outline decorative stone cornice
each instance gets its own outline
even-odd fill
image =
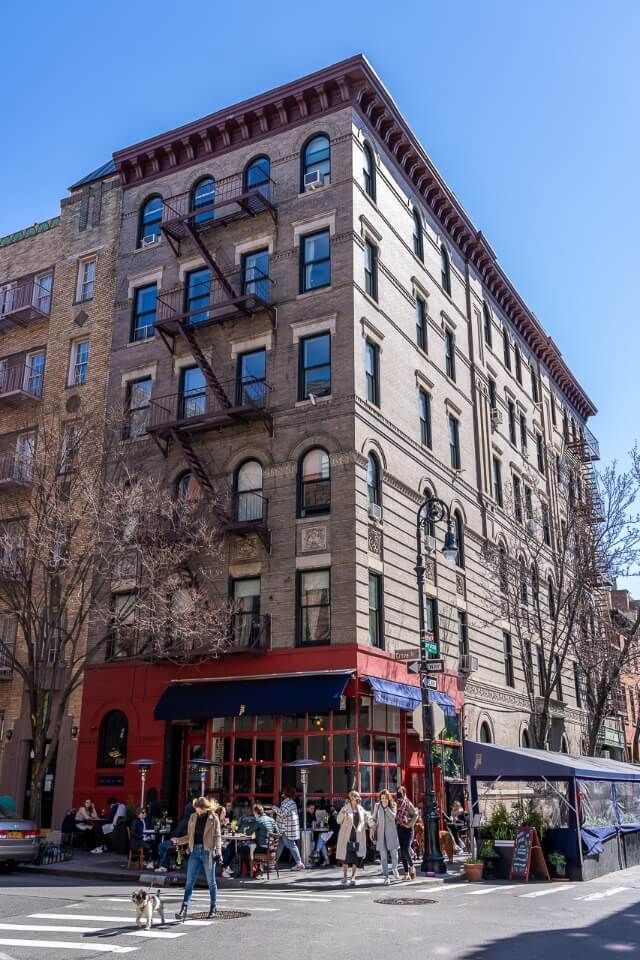
[[[351,58],[161,135],[114,153],[114,161],[124,186],[136,185],[181,167],[202,161],[348,106],[352,107],[385,145],[394,162],[466,260],[471,264],[494,300],[538,359],[545,364],[552,378],[580,415],[586,418],[595,414],[596,408],[569,369],[553,340],[548,336],[500,266],[493,250],[446,184],[406,123],[394,101],[366,59],[358,55]]]

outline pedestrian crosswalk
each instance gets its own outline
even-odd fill
[[[175,944],[195,930],[212,926],[217,920],[190,919],[184,924],[172,918],[181,901],[181,890],[163,894],[166,923],[162,926],[158,917],[154,917],[153,927],[149,930],[136,928],[133,906],[128,896],[92,896],[86,900],[19,917],[3,917],[0,923],[0,958],[7,956],[2,948],[33,950],[53,951],[63,959],[65,951],[74,956],[83,951],[89,954],[127,954],[136,951],[147,941],[167,940]],[[350,899],[351,894],[338,891],[318,894],[314,891],[260,890],[231,890],[219,891],[217,905],[220,910],[242,910],[268,918],[286,909],[304,904],[310,908],[330,906],[335,900]],[[195,891],[190,909],[194,915],[206,913],[209,906],[209,892]]]
[[[537,900],[541,898],[560,896],[563,900],[590,902],[603,900],[632,891],[633,887],[625,886],[608,887],[588,893],[579,893],[585,889],[583,885],[567,882],[535,885],[533,890],[529,884],[510,884],[506,883],[489,886],[481,884],[454,883],[429,885],[429,893],[436,899],[442,898],[450,900],[456,897],[462,898],[475,897],[494,897],[499,898],[505,896],[526,900]],[[403,886],[404,891],[409,889]]]

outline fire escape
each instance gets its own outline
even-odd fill
[[[254,265],[235,272],[227,271],[220,256],[210,248],[210,241],[225,227],[237,221],[268,215],[276,222],[277,214],[273,199],[273,182],[267,178],[255,185],[247,186],[241,173],[213,186],[209,195],[199,199],[192,193],[177,195],[165,201],[161,229],[176,257],[180,256],[182,242],[190,241],[201,256],[206,266],[192,283],[192,275],[176,289],[158,296],[156,329],[171,354],[175,354],[178,337],[186,344],[202,376],[202,384],[195,390],[183,390],[169,396],[152,398],[147,429],[166,457],[171,441],[180,445],[186,461],[205,494],[216,500],[216,492],[196,444],[203,434],[240,424],[260,423],[273,435],[273,419],[269,407],[270,387],[264,377],[238,376],[232,381],[220,380],[203,349],[202,336],[204,331],[231,320],[250,318],[259,313],[266,315],[275,330],[276,310],[271,301],[271,280],[268,274]],[[238,510],[238,496],[233,494],[230,505],[213,506],[225,531],[243,536],[256,533],[270,551],[270,533],[267,523],[267,502],[263,497],[260,510]]]

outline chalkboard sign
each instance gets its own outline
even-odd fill
[[[543,879],[550,880],[550,878],[536,829],[532,827],[522,826],[517,829],[510,874],[510,879],[523,880],[527,883],[531,872]]]

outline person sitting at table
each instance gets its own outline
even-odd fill
[[[231,870],[231,865],[237,855],[239,869],[244,865],[249,871],[251,856],[251,844],[248,839],[238,843],[228,842],[223,852],[222,865],[223,863],[222,876],[226,878],[232,878],[233,874]],[[247,838],[252,837],[255,829],[256,818],[251,809],[250,807],[245,807],[238,821],[236,833],[245,834]]]
[[[189,802],[182,817],[166,838],[161,841],[158,851],[158,865],[154,872],[164,873],[168,872],[169,854],[177,850],[176,844],[174,844],[173,839],[187,835],[189,820],[194,811],[193,803]]]
[[[102,813],[102,818],[105,822],[101,825],[94,828],[98,844],[90,853],[100,854],[105,852],[110,849],[114,849],[113,835],[119,822],[126,818],[126,808],[124,804],[118,802],[116,798],[110,798],[107,802],[107,807]]]
[[[314,830],[315,842],[313,856],[317,867],[330,865],[330,859],[327,844],[334,836],[334,831],[338,830],[335,811],[318,810],[316,813],[316,818],[313,826]]]
[[[95,807],[92,801],[88,799],[77,810],[75,816],[75,830],[82,836],[85,848],[92,851],[98,847],[96,828],[96,823],[99,818]]]
[[[255,819],[254,832],[255,846],[253,853],[257,853],[264,854],[268,852],[269,835],[277,833],[277,826],[275,820],[266,813],[262,804],[256,803],[253,807],[253,812]],[[262,875],[262,871],[258,870],[254,876],[258,877]]]
[[[136,810],[136,815],[130,826],[131,835],[130,844],[130,849],[133,854],[137,854],[141,849],[144,851],[145,867],[150,867],[153,862],[154,845],[148,838],[149,829],[146,824],[145,819],[146,811],[144,807],[138,807]]]

